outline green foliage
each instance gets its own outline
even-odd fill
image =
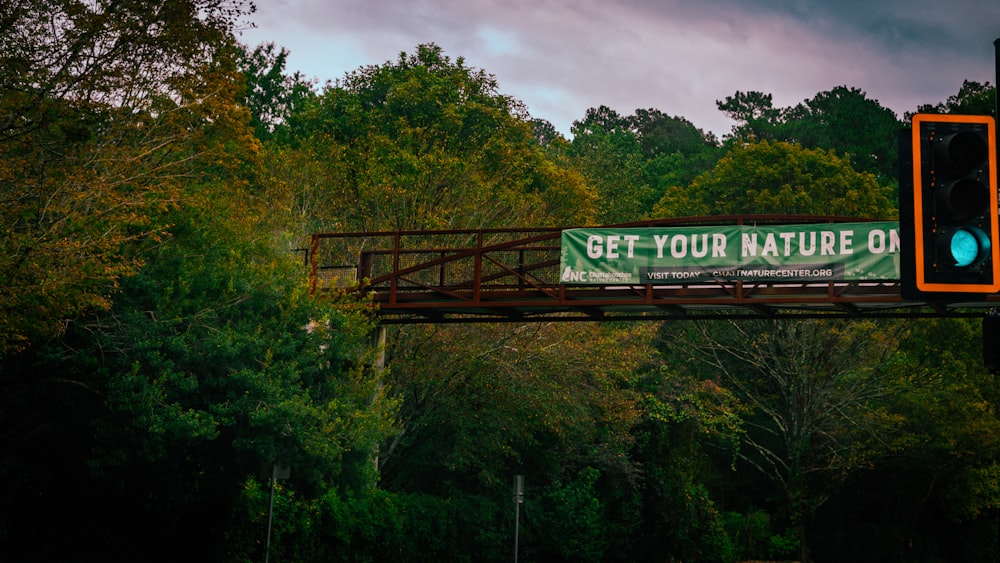
[[[601,472],[588,466],[565,482],[558,481],[549,486],[543,495],[540,503],[526,502],[524,511],[526,519],[523,529],[524,535],[525,555],[527,559],[551,561],[601,561],[605,558],[607,535],[604,529],[603,508],[595,487]]]
[[[887,184],[897,176],[897,134],[902,125],[892,111],[881,106],[877,101],[868,99],[862,90],[839,86],[830,91],[818,93],[815,97],[784,111],[782,132],[785,139],[799,143],[807,148],[828,149],[847,156],[851,164],[857,171],[873,173],[881,184]]]
[[[733,129],[732,136],[737,139],[750,142],[757,141],[774,140],[778,139],[775,130],[781,114],[780,110],[773,107],[773,95],[755,91],[742,92],[738,91],[732,96],[727,96],[725,101],[716,101],[717,108],[737,123]]]
[[[506,489],[510,476],[520,471],[535,483],[548,483],[588,466],[627,475],[632,469],[623,453],[629,446],[628,428],[635,420],[634,394],[619,390],[628,368],[642,358],[634,356],[643,331],[637,330],[612,351],[610,338],[626,335],[597,327],[488,325],[468,328],[451,327],[409,332],[399,337],[418,339],[404,344],[417,352],[411,356],[395,357],[392,389],[408,399],[400,406],[404,433],[383,451],[383,485],[390,488],[434,492]],[[615,363],[622,372],[600,367],[611,356],[621,359]]]
[[[354,71],[326,89],[313,103],[288,117],[291,136],[287,146],[298,150],[275,149],[276,182],[288,182],[292,206],[302,209],[307,229],[361,231],[432,228],[466,228],[568,224],[589,220],[591,194],[578,176],[546,158],[520,102],[499,93],[496,79],[484,71],[467,67],[462,58],[452,61],[439,46],[421,44],[413,54],[402,53],[396,61]],[[286,174],[297,174],[294,187]]]
[[[118,280],[137,271],[142,261],[129,250],[135,239],[162,237],[166,227],[150,217],[178,198],[181,178],[209,173],[225,156],[226,148],[219,143],[219,134],[232,135],[244,111],[235,104],[236,83],[228,65],[230,31],[249,7],[241,1],[218,0],[92,3],[73,0],[19,0],[4,6],[0,35],[0,206],[0,356],[58,335],[69,320],[94,309],[106,309]]]
[[[916,112],[920,113],[959,114],[970,115],[995,115],[996,111],[996,88],[988,83],[982,83],[968,80],[964,81],[957,94],[949,97],[947,101],[934,104],[925,104],[920,106]]]
[[[772,95],[759,92],[738,92],[724,101],[717,101],[717,107],[737,123],[728,139],[728,144],[781,141],[799,144],[808,149],[825,149],[846,157],[857,171],[873,173],[881,184],[891,185],[896,177],[897,132],[902,126],[892,111],[883,107],[875,100],[869,100],[864,92],[858,89],[839,86],[830,91],[819,93],[813,98],[789,108],[773,108]]]
[[[596,189],[601,203],[597,219],[599,224],[612,224],[638,220],[644,216],[655,197],[654,189],[645,176],[645,159],[641,153],[641,148],[634,133],[628,130],[606,131],[598,127],[592,127],[593,134],[584,134],[578,127],[571,146],[573,161],[580,171]]]
[[[288,268],[281,277],[262,276],[248,268],[248,256],[238,254],[231,245],[204,246],[194,262],[190,256],[174,256],[173,245],[166,245],[139,278],[126,281],[119,320],[121,329],[109,335],[125,353],[105,367],[109,409],[118,414],[106,420],[106,443],[98,446],[114,452],[124,441],[139,440],[128,453],[146,461],[158,461],[175,448],[194,443],[227,442],[233,449],[232,454],[252,468],[271,459],[295,465],[301,481],[319,489],[340,472],[339,466],[346,451],[373,450],[377,438],[363,434],[377,424],[367,406],[376,389],[350,366],[361,347],[362,326],[351,328],[360,321],[317,307],[295,279],[295,269]],[[191,250],[176,248],[186,255]]]
[[[798,539],[794,537],[794,530],[788,528],[783,535],[775,532],[770,515],[765,511],[758,508],[752,508],[745,513],[726,512],[723,516],[723,524],[732,543],[733,553],[726,559],[734,561],[761,560],[790,560],[796,557],[800,548]]]
[[[653,210],[658,217],[677,217],[706,215],[785,214],[835,215],[862,218],[887,218],[896,215],[891,189],[879,185],[872,175],[855,171],[848,162],[829,151],[806,149],[788,142],[764,142],[733,146],[712,170],[696,178],[688,186],[676,186],[668,190]]]
[[[668,115],[654,109],[638,109],[633,116],[622,116],[606,106],[588,109],[585,119],[574,123],[572,144],[565,150],[574,167],[580,171],[595,188],[600,199],[598,222],[605,224],[636,221],[655,216],[653,205],[669,187],[686,184],[693,178],[712,166],[717,157],[717,143],[714,137],[706,134],[685,119]]]
[[[983,371],[978,319],[924,319],[909,322],[898,338],[899,346],[882,373],[895,391],[880,402],[884,411],[895,419],[894,431],[887,435],[869,470],[857,475],[840,495],[830,500],[834,505],[817,513],[817,527],[821,528],[826,541],[815,550],[838,560],[880,560],[911,549],[923,561],[958,559],[988,561],[996,554],[996,497],[994,477],[997,457],[997,385],[994,377]],[[854,513],[870,515],[858,523],[842,515]],[[851,544],[868,546],[867,550],[850,549]],[[965,342],[970,345],[946,345],[950,342]]]
[[[686,424],[663,424],[645,423],[637,430],[637,446],[633,454],[642,462],[645,472],[637,493],[642,507],[637,515],[640,524],[629,539],[628,553],[634,558],[645,560],[661,558],[666,554],[680,561],[716,561],[727,560],[732,547],[722,524],[722,520],[710,491],[705,483],[705,473],[709,467],[696,434],[690,431],[698,425],[693,421]]]
[[[189,210],[172,212],[172,238],[144,253],[146,265],[139,274],[123,280],[112,309],[70,326],[62,341],[38,350],[35,368],[68,373],[100,400],[86,412],[51,412],[57,424],[80,424],[88,429],[79,461],[93,482],[92,493],[117,509],[130,511],[145,527],[108,533],[116,540],[119,532],[160,551],[165,558],[185,545],[170,545],[166,538],[194,536],[208,552],[227,550],[220,540],[224,533],[238,534],[231,516],[242,491],[239,485],[276,461],[292,468],[291,486],[308,498],[345,491],[366,491],[375,485],[375,449],[390,431],[393,404],[380,394],[380,380],[367,370],[370,319],[311,296],[294,257],[250,235],[255,225],[252,212],[239,215],[224,212],[234,202],[218,191]],[[111,511],[95,513],[83,530],[114,529]],[[14,387],[7,389],[19,398],[32,389]],[[120,553],[139,554],[125,545]],[[29,490],[44,484],[30,480]],[[73,386],[61,391],[72,398]],[[20,523],[5,523],[18,531]]]
[[[277,50],[272,42],[255,47],[251,52],[247,47],[242,47],[239,58],[239,67],[246,80],[244,103],[252,115],[250,124],[258,138],[264,140],[275,138],[287,140],[292,133],[288,124],[289,118],[314,99],[313,84],[297,72],[289,76],[285,73],[288,53],[283,47]]]
[[[276,490],[270,558],[275,561],[377,562],[391,560],[406,562],[441,560],[461,562],[506,560],[511,550],[512,532],[501,531],[508,525],[498,512],[499,506],[495,501],[474,496],[463,496],[451,499],[423,494],[393,493],[377,490],[361,494],[338,494],[331,491],[318,498],[308,499],[280,482]],[[269,506],[269,492],[251,480],[246,485],[239,510],[248,524],[257,524],[266,519]],[[226,543],[230,550],[225,557],[225,561],[243,561],[263,558],[263,546],[251,547],[256,543],[264,543],[252,534],[240,539],[231,536]]]
[[[971,346],[956,347],[941,344],[951,342],[982,342],[978,323],[963,319],[925,320],[913,325],[894,367],[907,384],[904,392],[894,397],[892,408],[904,415],[906,423],[899,437],[903,453],[915,469],[928,472],[939,483],[934,490],[946,499],[940,501],[949,517],[961,521],[1000,509],[995,490],[996,459],[1000,459],[1000,420],[996,406],[1000,389],[992,376],[984,372],[978,350]]]
[[[871,460],[883,455],[885,443],[897,430],[900,420],[886,412],[885,402],[896,389],[881,374],[885,360],[896,348],[892,324],[870,322],[721,320],[716,322],[694,322],[682,328],[663,325],[658,345],[672,369],[715,382],[730,391],[746,410],[741,417],[744,428],[737,453],[741,461],[768,479],[775,488],[773,495],[784,500],[778,507],[786,516],[788,525],[797,529],[796,541],[805,558],[807,544],[805,532],[812,514],[834,494],[847,477],[867,468]]]

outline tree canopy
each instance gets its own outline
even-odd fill
[[[177,201],[183,178],[210,173],[212,163],[224,159],[226,150],[217,140],[242,117],[243,109],[236,104],[237,76],[224,60],[232,54],[231,32],[236,21],[251,11],[252,6],[225,0],[90,3],[76,0],[40,0],[14,3],[5,7],[0,42],[0,188],[4,193],[0,208],[0,353],[21,348],[31,341],[58,335],[67,320],[95,308],[107,308],[117,280],[137,271],[142,259],[124,248],[130,240],[162,237],[165,225],[153,221],[149,213]],[[249,135],[240,142],[253,144]]]
[[[810,215],[834,215],[863,218],[889,218],[896,214],[891,189],[879,184],[871,174],[857,172],[846,159],[839,158],[832,150],[811,149],[781,141],[762,141],[733,147],[711,170],[702,174],[685,186],[675,186],[667,190],[653,210],[658,217],[670,217],[780,213]]]
[[[499,93],[495,78],[483,71],[467,67],[462,59],[452,61],[438,45],[421,45],[414,54],[402,53],[397,60],[351,72],[288,119],[296,127],[291,146],[274,148],[278,174],[298,174],[314,168],[315,178],[277,178],[309,185],[294,197],[310,197],[315,227],[362,231],[427,228],[477,228],[508,224],[512,219],[525,226],[554,222],[561,224],[590,221],[593,196],[581,177],[545,158],[520,103]],[[352,202],[351,206],[335,205],[344,201]]]
[[[780,141],[796,143],[808,149],[832,149],[837,155],[845,155],[856,170],[875,174],[881,183],[885,183],[896,176],[897,131],[903,127],[893,112],[881,106],[877,100],[868,99],[864,91],[839,85],[829,91],[819,93],[813,98],[788,108],[773,108],[772,95],[759,92],[739,92],[717,103],[718,108],[735,121],[730,140],[743,142]]]

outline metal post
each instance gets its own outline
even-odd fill
[[[1000,120],[1000,38],[998,38],[994,41],[995,51],[995,71],[996,75],[995,90],[995,110],[994,117],[998,120]]]
[[[994,119],[1000,122],[1000,38],[998,38],[994,41],[995,51],[995,73],[996,77],[995,88],[995,98]],[[1000,162],[1000,139],[993,139],[996,146],[998,162]],[[998,174],[998,172],[993,169],[992,174]]]
[[[515,523],[514,548],[514,563],[518,563],[519,519],[519,510],[520,506],[523,502],[523,475],[516,475],[514,481]]]
[[[272,475],[270,481],[270,501],[268,519],[267,535],[266,539],[265,554],[265,563],[269,563],[269,557],[271,534],[272,527],[273,511],[275,488],[275,483],[277,476],[277,464],[272,464]]]
[[[280,465],[278,461],[272,464],[272,475],[270,481],[271,488],[270,495],[267,535],[265,547],[265,563],[269,563],[269,557],[273,517],[274,499],[275,495],[276,481],[280,479],[290,479],[290,466]]]
[[[375,356],[372,363],[372,369],[377,381],[377,387],[371,399],[372,405],[381,397],[384,386],[383,379],[385,368],[387,332],[385,324],[378,324],[372,336],[372,345],[375,349]],[[376,443],[373,449],[373,460],[376,476],[379,474],[380,466],[380,445]]]

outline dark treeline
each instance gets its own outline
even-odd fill
[[[1000,560],[1000,386],[982,367],[979,322],[966,319],[882,320],[772,320],[389,327],[384,345],[376,345],[376,319],[365,309],[310,297],[299,250],[310,232],[593,225],[666,217],[763,213],[830,214],[886,220],[896,218],[896,135],[904,120],[856,88],[838,85],[792,107],[774,107],[770,93],[738,91],[716,104],[737,125],[720,139],[679,116],[646,107],[627,115],[603,106],[586,110],[566,138],[503,92],[494,77],[429,43],[320,87],[285,68],[286,51],[273,45],[243,46],[235,38],[253,8],[240,0],[132,1],[20,0],[0,9],[0,488],[0,559],[7,561],[264,561],[274,464],[291,470],[275,487],[269,561],[510,561],[514,554],[513,476],[526,479],[519,525],[520,561],[729,562],[752,560],[923,562]],[[992,114],[994,87],[966,81],[952,98],[912,110]]]

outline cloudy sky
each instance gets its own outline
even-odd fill
[[[572,122],[582,118],[588,108],[606,105],[626,116],[639,108],[655,108],[671,115],[685,117],[698,127],[723,136],[733,124],[716,108],[716,102],[739,91],[755,90],[773,94],[776,107],[791,106],[841,84],[860,89],[901,116],[921,104],[941,102],[957,92],[964,80],[996,83],[995,39],[1000,38],[1000,0],[256,0],[258,11],[251,18],[257,27],[243,32],[243,41],[250,46],[269,41],[290,50],[288,69],[323,82],[340,78],[359,67],[396,60],[401,52],[412,53],[421,43],[437,43],[452,60],[462,56],[468,66],[482,69],[498,78],[501,92],[524,101],[533,117],[547,119],[567,136]]]

